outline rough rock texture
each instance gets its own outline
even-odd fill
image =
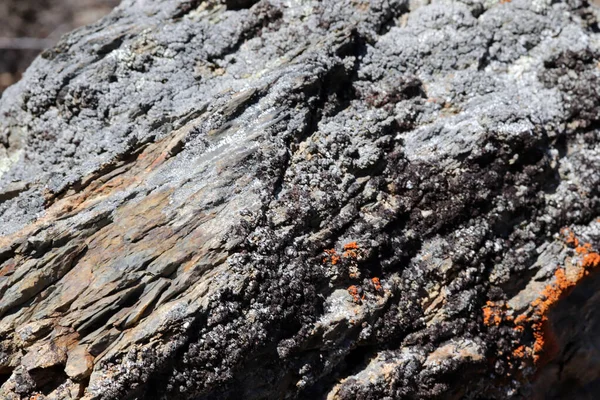
[[[593,270],[600,265],[600,40],[596,7],[582,0],[493,0],[325,0],[127,0],[99,23],[74,32],[36,60],[21,82],[5,91],[0,107],[0,364],[0,398],[9,399],[221,399],[326,398],[330,399],[535,398],[597,398],[600,389],[599,278]]]

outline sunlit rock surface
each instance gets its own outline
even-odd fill
[[[220,399],[562,398],[565,392],[595,399],[600,391],[598,280],[593,271],[600,266],[600,50],[596,7],[583,1],[236,0],[126,0],[101,22],[74,32],[36,59],[22,81],[5,91],[0,107],[0,397],[7,399]]]

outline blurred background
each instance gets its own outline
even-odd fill
[[[111,11],[115,6],[119,4],[120,0],[0,0],[0,94],[10,85],[20,79],[22,73],[42,50],[53,45],[64,34],[80,26],[94,22]]]

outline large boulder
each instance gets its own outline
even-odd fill
[[[599,254],[600,240],[600,37],[595,6],[579,0],[337,0],[126,0],[102,21],[69,34],[35,61],[22,80],[4,93],[0,106],[0,393],[2,399],[233,399],[326,398],[330,399],[537,398],[597,398],[600,386]]]

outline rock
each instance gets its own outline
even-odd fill
[[[600,254],[600,122],[598,8],[585,1],[374,0],[314,1],[254,1],[126,0],[109,15],[95,24],[69,34],[35,61],[19,83],[5,91],[0,104],[0,194],[0,397],[198,399],[328,398],[332,399],[433,398],[561,398],[567,391],[595,398],[600,370],[595,360]]]
[[[69,353],[65,368],[65,373],[72,379],[76,381],[89,377],[92,371],[94,358],[87,350],[84,346],[78,346]]]

